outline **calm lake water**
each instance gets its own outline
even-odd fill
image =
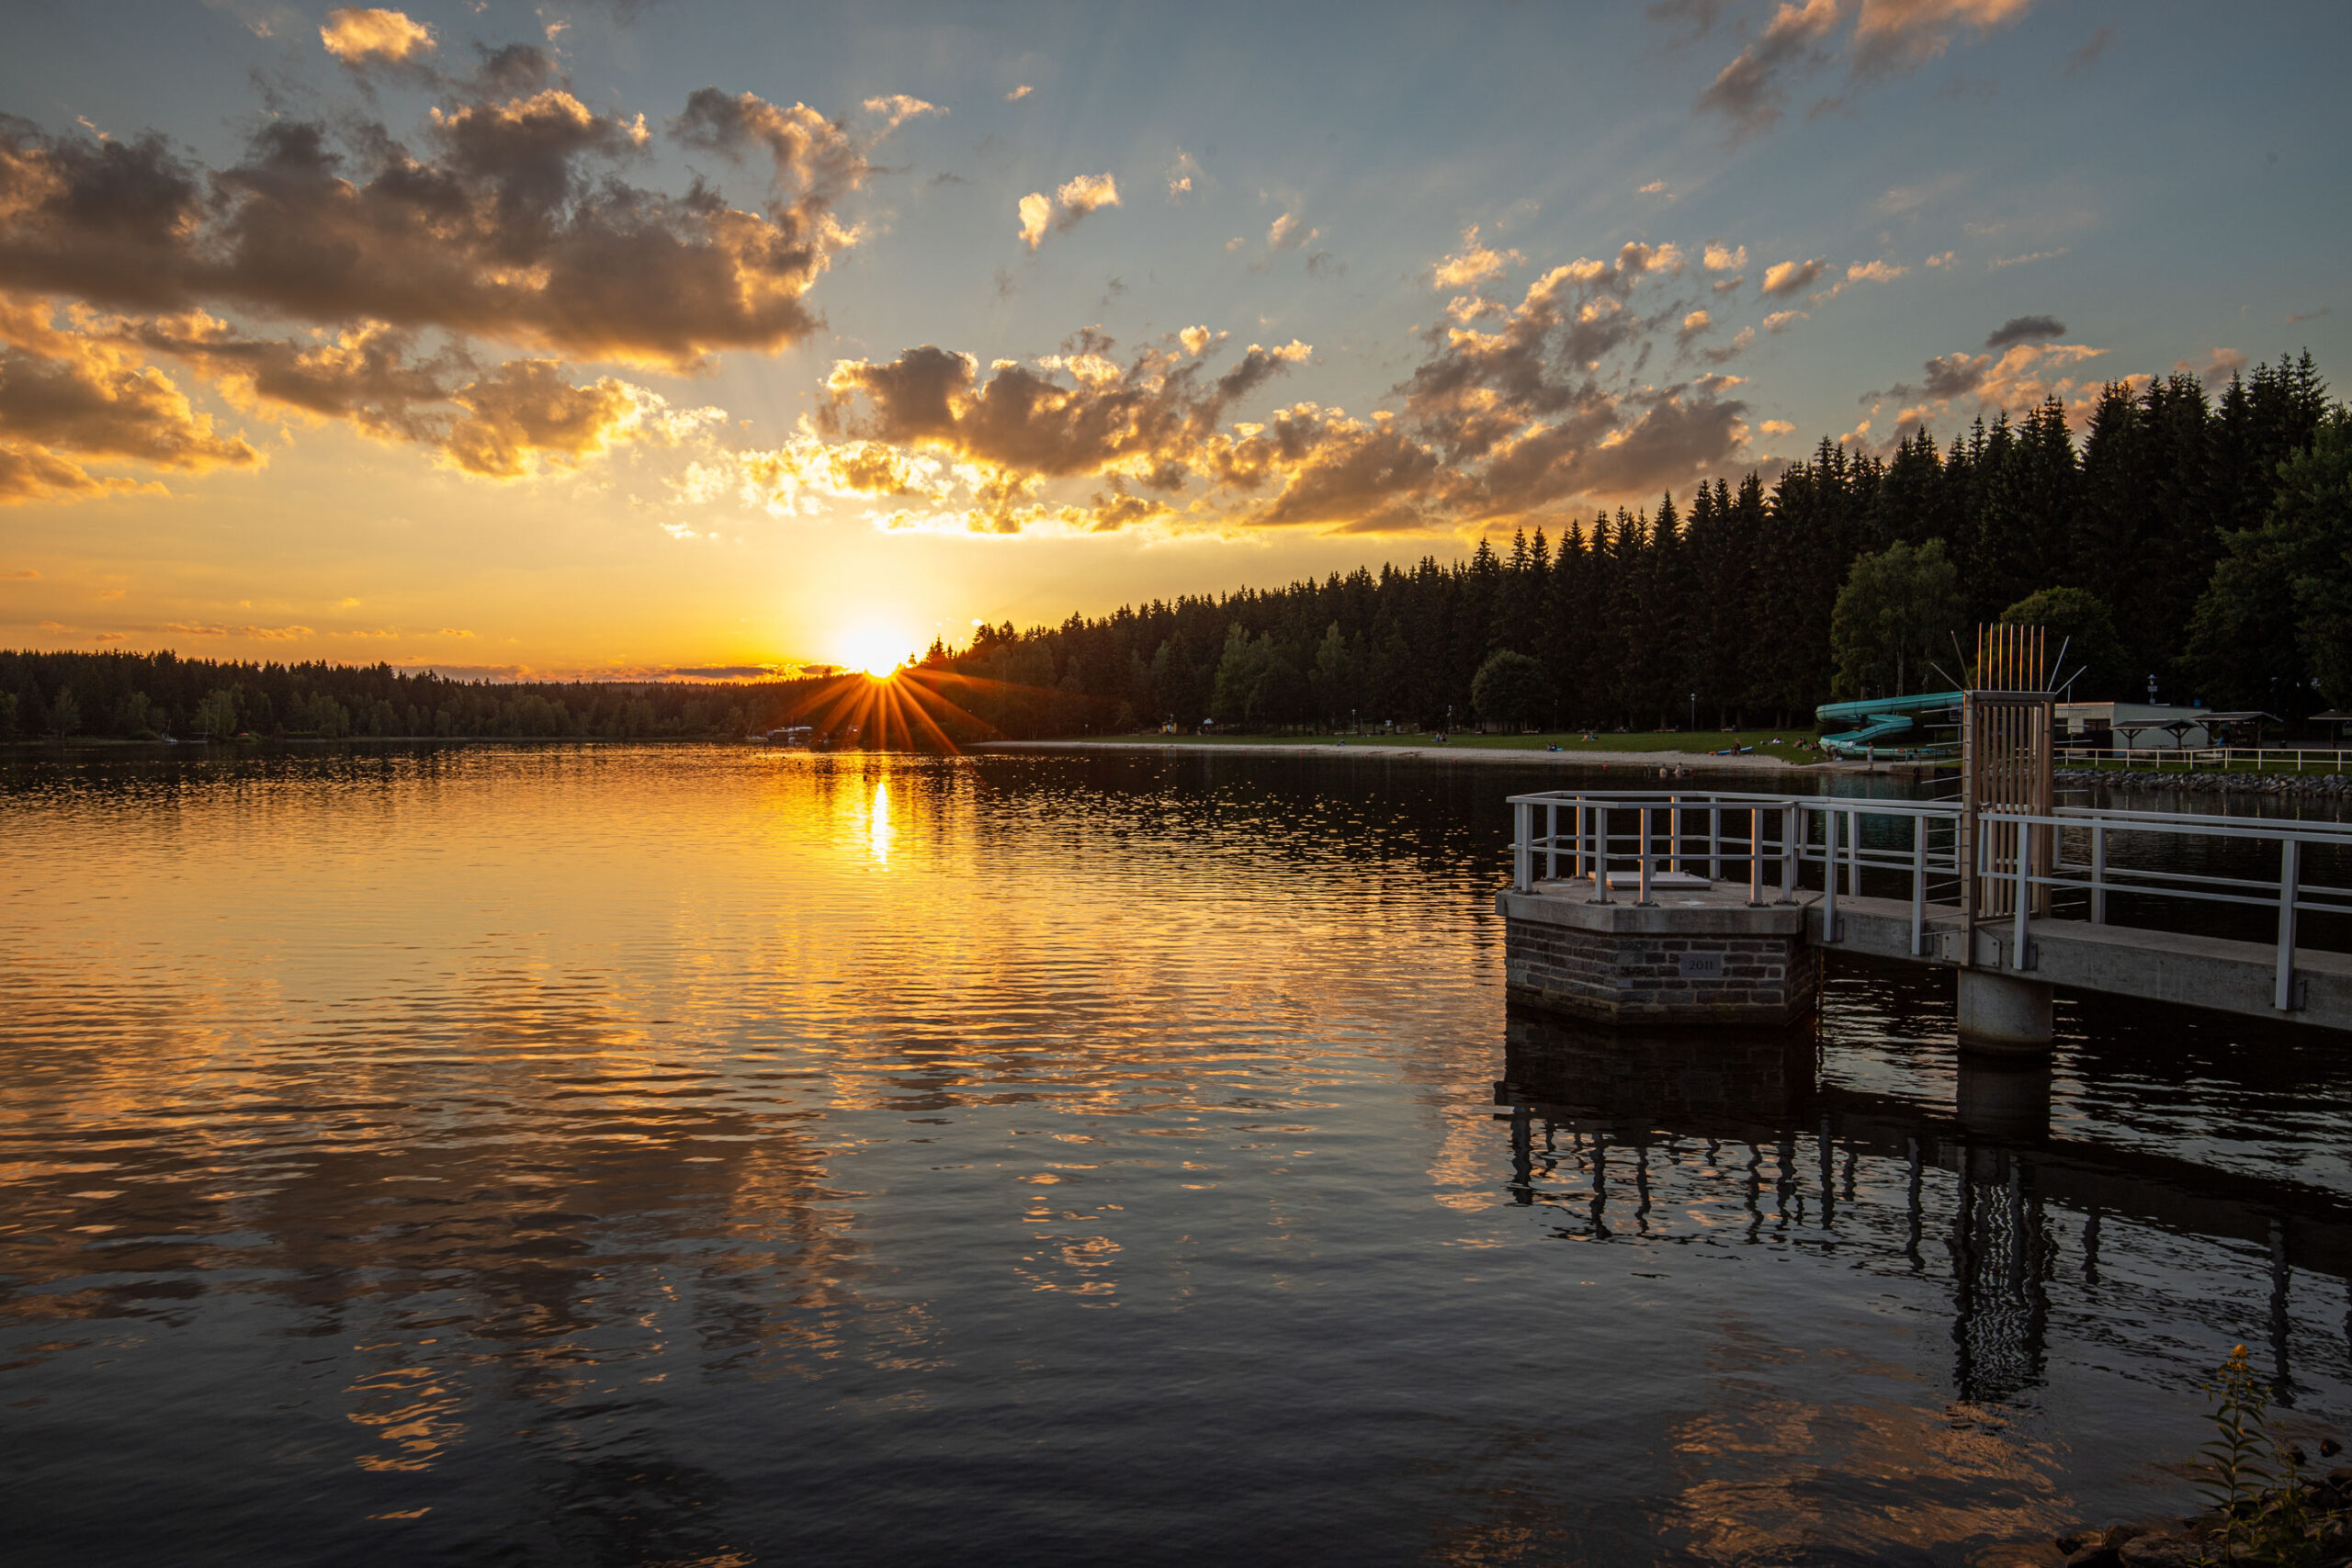
[[[487,748],[220,761],[13,762],[0,776],[0,1512],[11,1562],[1998,1562],[2065,1525],[2182,1509],[2211,1370],[2240,1341],[2285,1389],[2287,1429],[2308,1437],[2352,1427],[2352,1050],[2325,1037],[2065,998],[2044,1139],[2032,1077],[1960,1071],[1948,979],[1836,968],[1817,1032],[1722,1042],[1609,1043],[1505,1008],[1494,890],[1507,872],[1508,767],[1196,757],[877,758],[717,748]]]

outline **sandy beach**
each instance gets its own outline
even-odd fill
[[[1375,741],[1273,743],[1161,741],[1137,737],[1099,740],[1003,741],[982,743],[969,749],[976,751],[1077,751],[1100,750],[1226,755],[1263,755],[1271,753],[1328,757],[1372,758],[1611,768],[1654,773],[1661,768],[1740,772],[1868,773],[1868,764],[1839,762],[1793,764],[1779,758],[1753,753],[1733,756],[1668,750],[1624,751],[1592,750],[1554,751],[1533,749],[1396,744]],[[1883,763],[1879,771],[1894,771]]]

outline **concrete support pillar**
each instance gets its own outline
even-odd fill
[[[1964,1050],[2047,1055],[2053,1040],[2052,989],[2051,983],[2024,978],[2012,974],[1981,969],[1957,970],[1959,1031]]]
[[[2031,1143],[2046,1138],[2049,1130],[2052,1074],[2049,1057],[2012,1052],[1987,1053],[1975,1050],[1965,1041],[1958,1061],[1956,1107],[1959,1122],[1973,1134],[2007,1143]]]

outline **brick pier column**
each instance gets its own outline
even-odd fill
[[[1792,1022],[1809,1014],[1816,1005],[1820,969],[1819,953],[1804,942],[1802,910],[1794,906],[1747,907],[1746,887],[1690,886],[1657,890],[1650,906],[1634,904],[1631,890],[1619,890],[1611,904],[1594,903],[1589,883],[1538,883],[1532,892],[1498,894],[1498,909],[1506,920],[1506,993],[1516,1001],[1610,1023],[1770,1025]]]

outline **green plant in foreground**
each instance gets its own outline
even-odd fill
[[[2200,1447],[2207,1474],[2200,1484],[2216,1524],[2201,1563],[2313,1564],[2346,1532],[2348,1517],[2343,1509],[2324,1506],[2304,1476],[2302,1453],[2269,1430],[2267,1390],[2254,1370],[2245,1347],[2239,1344],[2222,1364],[2217,1382],[2206,1385],[2217,1401],[2211,1416],[2217,1436]]]

